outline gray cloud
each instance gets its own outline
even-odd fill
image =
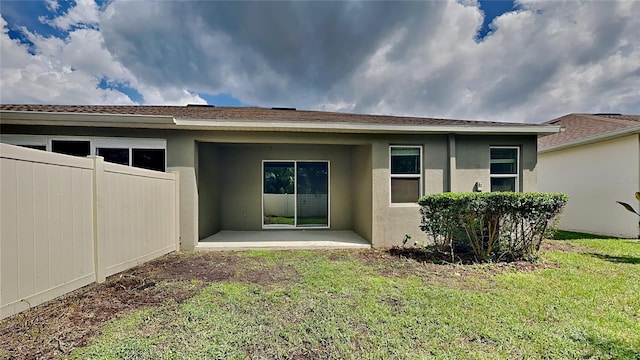
[[[83,102],[127,102],[128,98],[116,91],[81,91],[87,88],[96,90],[97,78],[106,76],[129,84],[143,95],[145,103],[178,103],[202,101],[196,93],[228,93],[247,104],[265,106],[292,106],[308,109],[493,120],[540,122],[570,112],[609,112],[640,113],[640,1],[574,1],[568,2],[519,0],[520,10],[503,14],[492,22],[493,34],[478,42],[475,36],[484,19],[475,1],[369,2],[314,2],[114,1],[95,15],[91,2],[82,2],[84,9],[50,20],[54,23],[97,22],[96,28],[71,31],[66,39],[47,38],[36,41],[38,56],[32,56],[3,35],[3,94],[14,93],[13,101],[18,103],[22,92],[32,101],[52,101],[42,72],[65,80],[65,86],[54,89],[58,103],[83,93]],[[92,49],[89,58],[80,49]]]
[[[411,31],[393,48],[393,57],[402,59],[416,41],[415,36],[422,36],[429,26],[438,26],[435,22],[442,14],[443,4],[435,2],[373,2],[369,3],[337,2],[161,2],[151,4],[136,2],[117,2],[112,5],[112,15],[102,21],[101,26],[107,48],[126,66],[147,81],[156,85],[177,81],[195,84],[200,88],[216,90],[224,86],[231,76],[250,81],[245,86],[266,86],[261,96],[283,99],[300,92],[322,93],[350,77],[366,58],[378,49],[389,34],[402,28],[422,29],[418,32]],[[271,81],[261,85],[256,80]]]

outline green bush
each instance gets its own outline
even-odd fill
[[[503,260],[534,259],[538,252],[542,241],[555,227],[555,222],[569,198],[565,194],[535,193],[493,192],[495,193],[445,193],[425,196],[419,200],[421,217],[420,229],[427,233],[438,250],[449,252],[453,258],[458,253],[471,251],[479,262],[490,259]]]

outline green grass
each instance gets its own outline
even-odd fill
[[[442,270],[476,274],[463,281],[454,276],[439,275],[442,281],[426,281],[422,265],[403,259],[392,262],[366,262],[344,251],[331,258],[328,252],[293,251],[275,252],[264,251],[237,254],[256,269],[271,268],[275,264],[294,268],[297,277],[263,286],[241,282],[216,282],[183,304],[171,303],[137,312],[109,324],[93,344],[74,353],[74,359],[236,359],[253,358],[276,359],[304,358],[345,359],[412,359],[429,358],[452,359],[638,359],[640,355],[640,241],[604,240],[594,238],[572,241],[577,251],[553,251],[543,254],[541,262],[549,266],[533,271],[494,271],[489,277],[482,271],[498,265],[442,266]],[[396,274],[408,269],[402,276]]]
[[[294,225],[295,221],[296,220],[292,217],[271,216],[265,216],[264,219],[264,223],[268,225],[269,224],[279,224]]]

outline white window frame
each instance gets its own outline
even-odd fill
[[[424,193],[423,174],[424,170],[423,149],[423,145],[389,145],[389,161],[388,165],[389,173],[389,204],[393,206],[398,206],[417,205],[417,201],[422,197]],[[392,148],[419,148],[419,160],[420,168],[418,174],[392,174]],[[419,183],[419,195],[415,202],[401,203],[396,203],[392,202],[392,179],[399,178],[418,179]]]
[[[103,137],[81,136],[42,135],[31,135],[15,134],[3,135],[0,136],[0,142],[18,146],[23,145],[28,145],[32,146],[37,145],[42,146],[46,146],[46,151],[52,152],[52,142],[57,140],[64,141],[88,141],[90,145],[90,155],[96,155],[96,148],[125,148],[129,149],[129,166],[132,166],[133,156],[133,149],[161,149],[165,151],[164,162],[164,168],[167,169],[167,148],[165,139],[147,138]]]
[[[0,142],[12,145],[21,146],[45,146],[47,152],[49,149],[48,141],[46,136],[36,135],[6,135],[2,134],[4,135],[0,135]]]
[[[261,197],[261,223],[262,229],[290,229],[297,230],[320,229],[331,229],[331,164],[330,160],[293,160],[271,159],[267,160],[262,160],[261,173],[261,187],[260,191]],[[264,166],[266,162],[278,162],[287,163],[294,162],[294,173],[297,177],[297,168],[298,162],[318,162],[327,163],[327,193],[327,226],[303,227],[297,227],[297,195],[298,193],[297,178],[295,178],[294,185],[294,225],[268,224],[264,224]]]
[[[489,189],[491,192],[491,179],[496,178],[515,178],[515,187],[514,192],[520,192],[520,174],[521,170],[520,165],[521,162],[520,157],[520,146],[490,146],[489,159],[489,166],[490,178]],[[491,174],[491,149],[516,149],[516,174]]]

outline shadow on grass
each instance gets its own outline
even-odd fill
[[[630,348],[625,344],[619,341],[610,341],[599,339],[590,336],[587,340],[590,345],[600,350],[611,358],[618,359],[640,359],[640,350]]]
[[[604,236],[586,233],[559,230],[557,230],[552,238],[554,240],[567,240],[590,239],[616,239],[615,237],[609,236]]]
[[[603,260],[616,263],[636,264],[640,264],[640,258],[631,256],[614,256],[596,253],[587,253],[587,255]]]

